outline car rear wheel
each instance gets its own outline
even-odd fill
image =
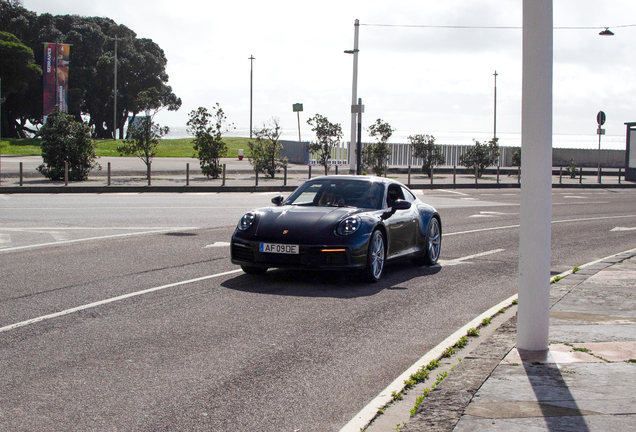
[[[264,274],[267,270],[267,268],[266,268],[251,266],[242,265],[241,267],[244,272],[248,274],[255,275],[259,275]]]
[[[427,265],[432,265],[436,264],[439,258],[441,250],[441,232],[440,225],[438,219],[433,217],[429,222],[426,239],[426,244],[425,261]]]
[[[430,219],[427,229],[424,248],[418,256],[412,259],[413,262],[418,265],[429,265],[429,266],[437,264],[441,250],[441,231],[438,219],[434,217]]]
[[[373,232],[369,245],[367,256],[367,265],[365,271],[366,279],[371,282],[377,282],[382,277],[386,255],[386,241],[384,235],[379,229]]]

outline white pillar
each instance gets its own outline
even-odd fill
[[[358,50],[359,32],[359,20],[356,18],[354,26],[354,38],[353,61],[353,72],[352,95],[352,99],[351,106],[357,105],[358,101],[357,92],[358,68]],[[356,173],[356,155],[355,151],[356,147],[356,131],[357,127],[356,114],[351,108],[351,136],[348,156],[350,163],[350,174]]]
[[[553,60],[553,0],[523,0],[523,67],[522,90],[522,147],[519,274],[519,300],[517,335],[517,348],[522,350],[543,351],[548,349],[549,324],[551,235],[551,180],[552,158],[552,82]]]

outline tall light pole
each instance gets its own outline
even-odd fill
[[[358,105],[357,89],[358,73],[358,55],[359,51],[358,47],[359,37],[359,20],[356,18],[354,26],[354,50],[345,50],[344,52],[348,54],[353,54],[353,76],[352,91],[351,114],[351,136],[348,156],[350,163],[350,169],[349,173],[352,174],[356,172],[356,157],[354,157],[354,151],[356,143],[356,116],[357,112],[354,106]]]
[[[255,59],[252,54],[249,59],[250,61],[250,139],[252,138],[252,134],[253,106],[253,60]]]
[[[113,122],[113,139],[117,141],[117,42],[118,40],[116,35],[114,41],[114,99]]]
[[[496,139],[497,121],[497,77],[498,75],[495,69],[494,76],[494,125],[493,140]]]

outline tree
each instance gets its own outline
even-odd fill
[[[26,123],[28,116],[20,121],[20,116],[15,115],[24,110],[20,108],[25,106],[24,100],[31,84],[40,81],[42,74],[42,68],[35,63],[33,50],[22,43],[17,37],[10,33],[0,31],[0,78],[2,82],[2,96],[6,102],[2,111],[2,136],[20,136],[21,129]]]
[[[445,158],[439,146],[435,145],[435,137],[431,135],[421,134],[408,137],[413,149],[413,157],[423,159],[422,171],[430,177],[431,175],[431,169],[435,166],[445,164]]]
[[[498,143],[498,138],[494,138],[483,144],[478,141],[474,140],[475,146],[467,150],[467,152],[460,156],[460,163],[464,166],[474,171],[476,168],[478,177],[482,177],[485,168],[496,164],[500,153]]]
[[[71,77],[68,90],[69,112],[79,122],[83,116],[89,116],[89,125],[94,126],[94,134],[100,138],[112,137],[114,124],[113,113],[114,103],[113,92],[114,50],[117,37],[118,82],[116,122],[122,136],[127,118],[145,112],[139,98],[152,94],[157,104],[170,110],[178,110],[182,103],[167,84],[168,78],[166,71],[167,60],[162,49],[150,39],[138,38],[135,32],[123,25],[119,25],[110,18],[43,14],[39,15],[24,8],[17,2],[0,1],[0,28],[15,35],[33,50],[36,59],[43,59],[43,42],[56,42],[72,44],[71,53]],[[19,105],[12,103],[2,108],[7,112],[8,125],[3,124],[3,136],[19,136],[21,125],[28,121],[36,126],[42,123],[42,80],[36,80],[30,84],[25,98],[18,98]]]
[[[327,118],[317,113],[314,117],[309,119],[307,123],[312,126],[312,130],[316,135],[316,141],[307,145],[307,148],[310,153],[316,155],[316,157],[325,170],[325,175],[328,175],[330,166],[329,162],[332,157],[332,152],[334,148],[340,145],[340,141],[343,136],[341,125],[337,122],[336,124],[329,122]]]
[[[190,119],[187,123],[188,133],[195,136],[193,142],[194,150],[197,151],[202,173],[208,178],[218,178],[222,171],[220,164],[220,159],[227,154],[227,146],[222,139],[222,134],[234,128],[233,123],[226,127],[226,117],[218,102],[213,109],[214,113],[209,113],[206,107],[199,107],[196,111],[194,110],[189,113]]]
[[[371,169],[377,176],[381,176],[386,170],[388,162],[388,158],[391,154],[391,150],[387,145],[388,140],[394,131],[388,123],[378,118],[375,123],[368,128],[369,135],[376,139],[376,143],[368,145],[362,150],[362,163],[365,169]]]
[[[262,129],[255,129],[253,132],[256,138],[256,141],[248,141],[248,145],[250,152],[249,162],[257,171],[266,173],[269,177],[274,178],[277,171],[281,168],[287,165],[287,157],[280,158],[280,153],[282,150],[282,145],[279,140],[282,130],[278,118],[274,117],[268,123],[264,123]]]
[[[65,170],[65,162],[68,163],[68,179],[74,181],[86,180],[90,171],[94,168],[101,167],[95,162],[97,158],[94,143],[91,137],[93,131],[85,122],[76,122],[71,115],[56,110],[47,118],[47,122],[41,129],[42,141],[42,152],[43,164],[37,167],[38,171],[46,177],[52,180],[60,180],[64,178]]]
[[[137,119],[134,123],[128,127],[128,133],[129,139],[124,140],[123,146],[117,146],[117,150],[120,154],[133,155],[141,159],[145,164],[147,168],[147,179],[150,179],[150,173],[152,160],[156,155],[159,140],[169,132],[169,127],[163,127],[153,122],[154,115],[150,115],[148,111],[146,115]]]

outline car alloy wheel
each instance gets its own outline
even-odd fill
[[[436,264],[439,258],[441,250],[441,231],[438,219],[437,220],[434,216],[430,221],[428,226],[426,240],[426,263],[430,265]]]
[[[386,250],[384,234],[379,230],[375,230],[370,241],[367,257],[367,267],[366,271],[368,280],[372,282],[376,282],[382,277],[385,261]]]

